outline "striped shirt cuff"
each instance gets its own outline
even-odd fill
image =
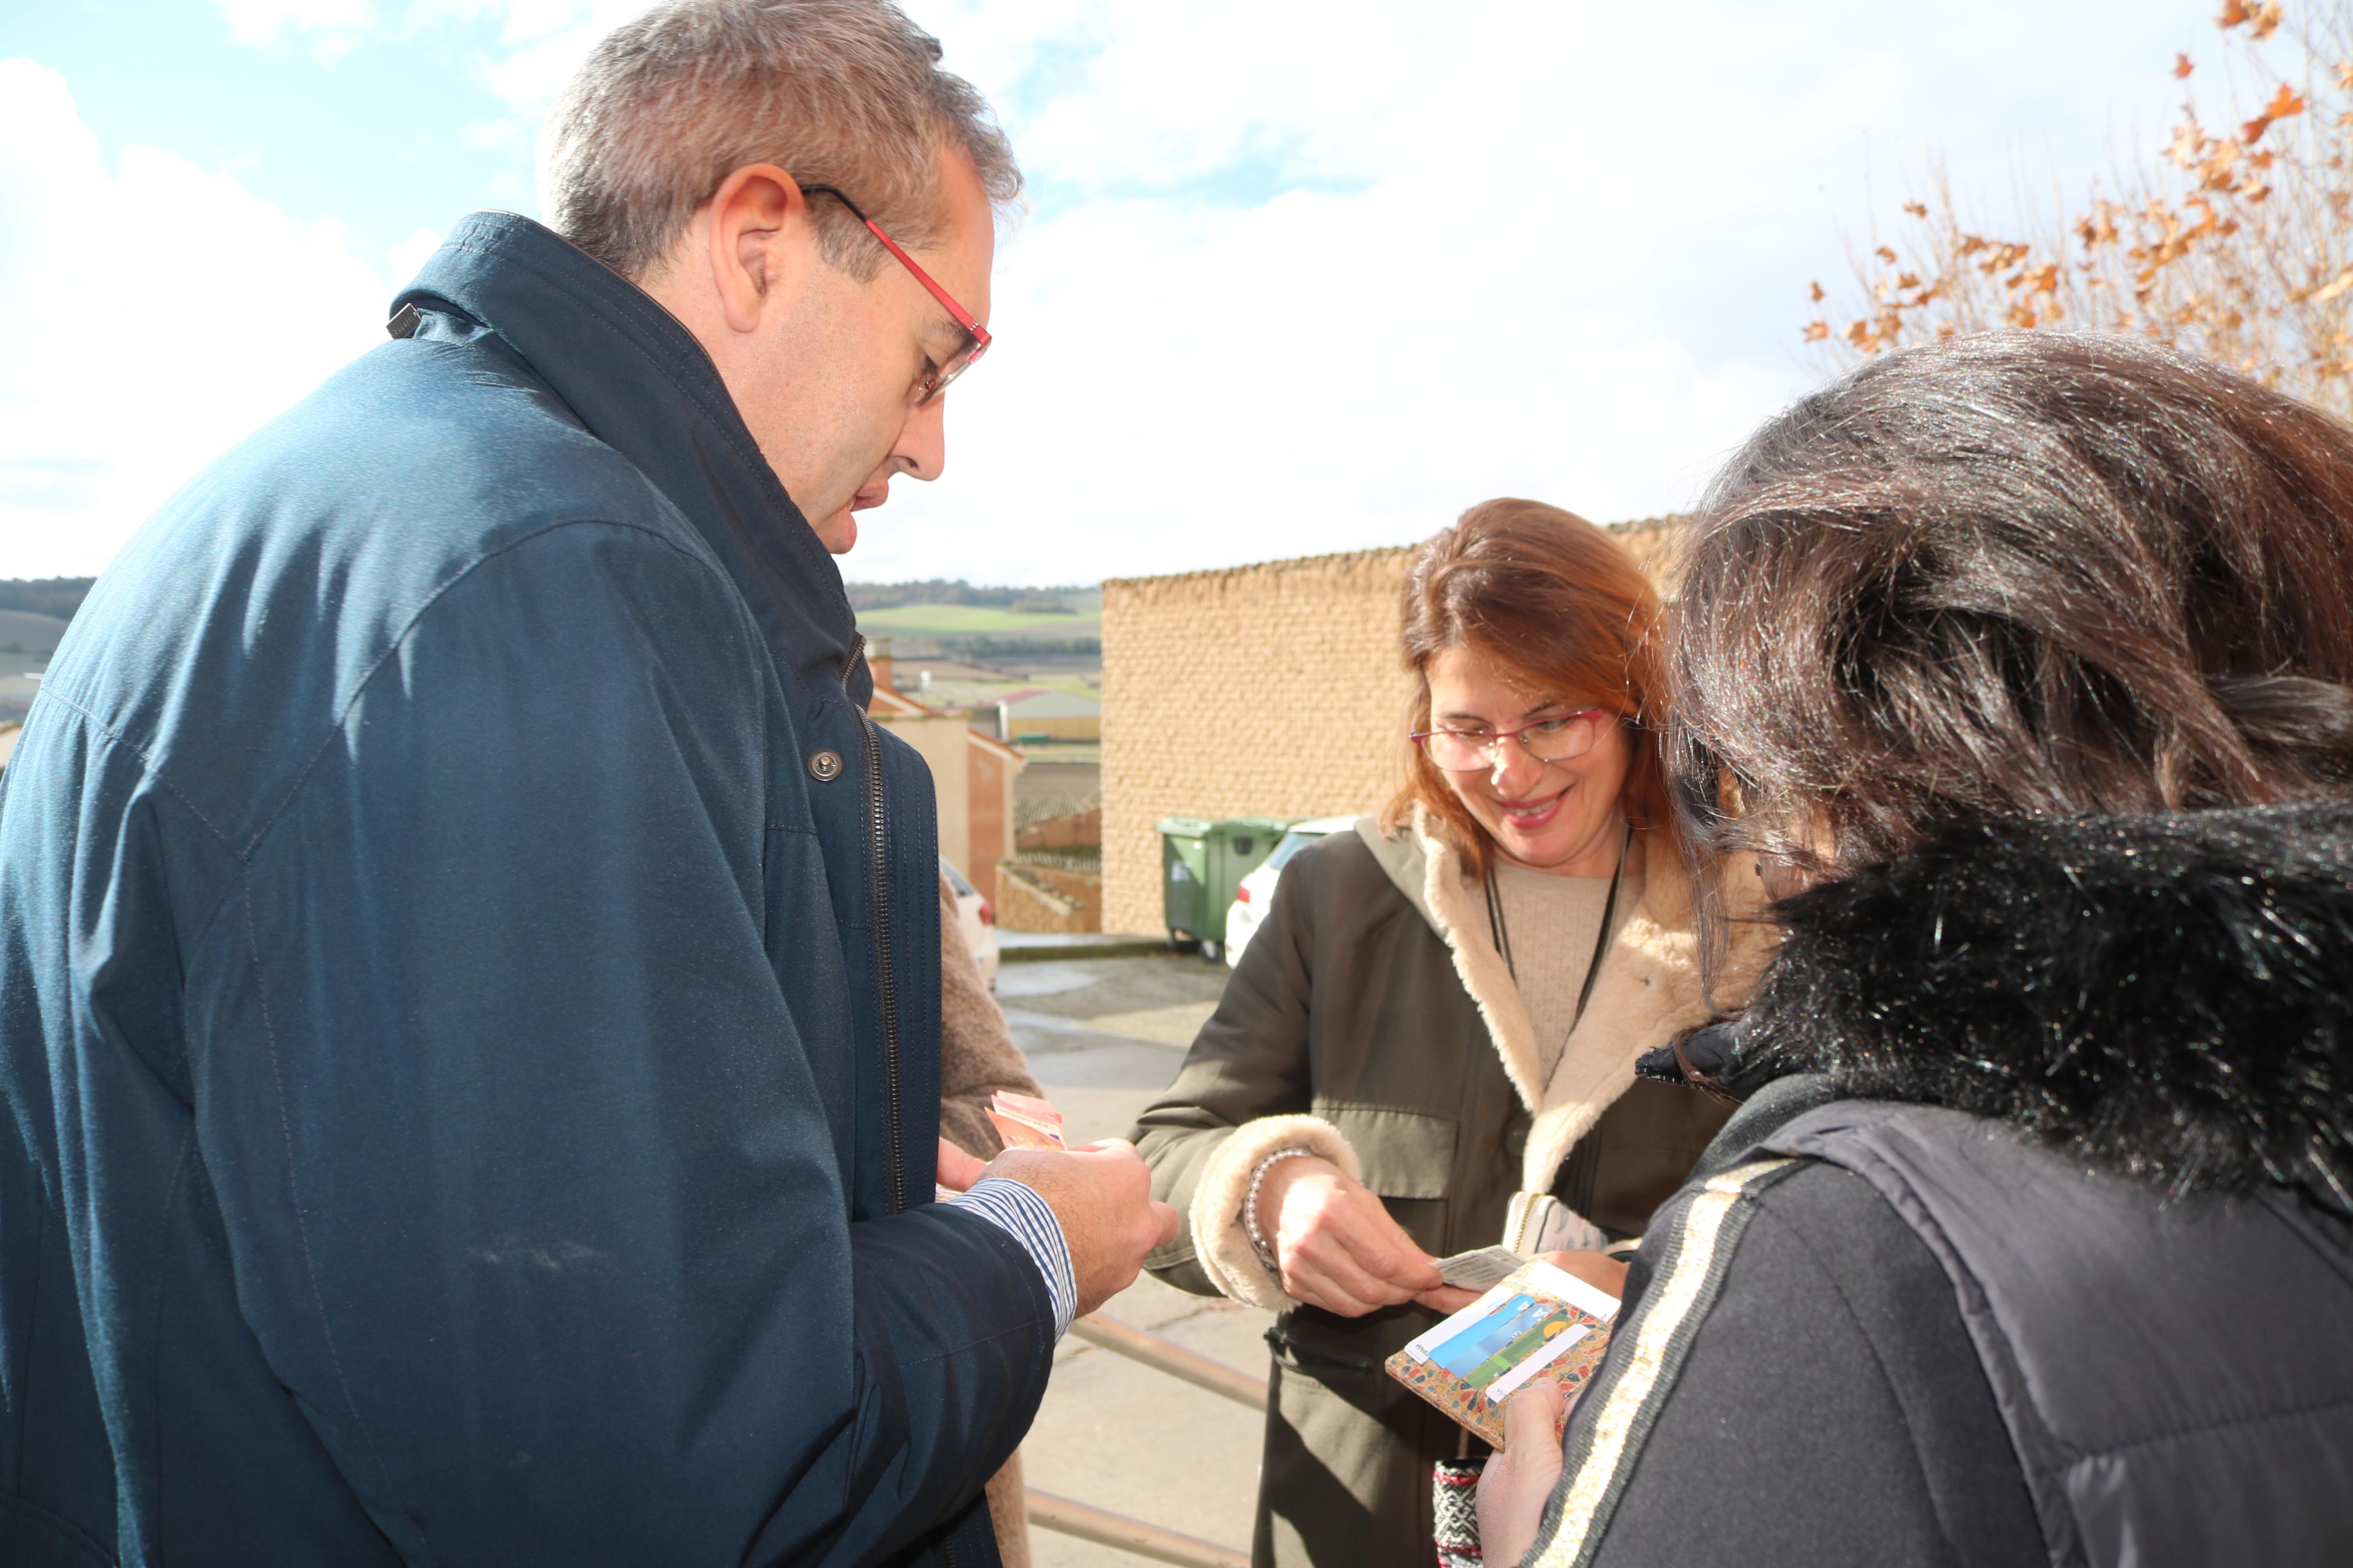
[[[949,1205],[966,1209],[1008,1233],[1029,1253],[1045,1279],[1054,1316],[1057,1340],[1067,1331],[1076,1314],[1077,1297],[1071,1263],[1064,1237],[1049,1205],[1029,1187],[1008,1178],[983,1178],[969,1190],[946,1200]]]

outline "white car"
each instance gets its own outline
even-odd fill
[[[997,982],[999,964],[999,946],[994,927],[995,918],[991,905],[944,856],[940,859],[941,875],[954,893],[960,930],[976,962],[983,980],[993,992]]]
[[[1296,824],[1287,831],[1267,859],[1242,878],[1226,918],[1225,960],[1229,966],[1234,966],[1269,908],[1282,868],[1301,848],[1323,837],[1353,830],[1359,814],[1319,818]]]

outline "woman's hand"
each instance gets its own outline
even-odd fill
[[[1542,1252],[1535,1257],[1593,1286],[1615,1299],[1622,1299],[1629,1266],[1614,1255],[1590,1250],[1565,1251]],[[1448,1316],[1473,1303],[1482,1292],[1443,1285],[1419,1293],[1415,1299],[1423,1305]]]
[[[1559,1434],[1565,1408],[1561,1389],[1549,1376],[1538,1376],[1504,1404],[1504,1448],[1488,1461],[1478,1486],[1475,1504],[1483,1561],[1503,1568],[1521,1563],[1535,1542],[1542,1516],[1558,1481],[1563,1466],[1563,1450]]]
[[[1548,1251],[1537,1255],[1540,1259],[1598,1289],[1615,1300],[1622,1300],[1630,1265],[1614,1255],[1596,1250]]]
[[[1388,1214],[1379,1198],[1328,1161],[1314,1156],[1293,1156],[1275,1162],[1264,1173],[1258,1194],[1257,1221],[1274,1251],[1284,1291],[1294,1299],[1345,1317],[1355,1317],[1414,1298],[1442,1284],[1435,1267]]]

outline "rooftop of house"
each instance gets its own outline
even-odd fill
[[[1012,716],[1035,719],[1099,717],[1103,710],[1100,699],[1048,688],[1031,687],[1002,694],[993,699],[994,703],[1002,704]]]

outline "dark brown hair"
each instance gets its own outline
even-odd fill
[[[2353,770],[2353,433],[2326,415],[2203,362],[2140,341],[2038,331],[1990,333],[1889,354],[1804,399],[1759,431],[1715,481],[1689,551],[1668,641],[1673,710],[1668,751],[1679,804],[1696,849],[1756,848],[1831,877],[1900,856],[1927,832],[1954,822],[2262,804],[2346,790]]]
[[[1417,682],[1408,721],[1410,732],[1430,728],[1429,660],[1444,647],[1463,646],[1499,664],[1529,690],[1590,703],[1617,715],[1627,731],[1630,762],[1620,801],[1637,827],[1662,826],[1669,816],[1655,729],[1661,718],[1657,640],[1661,614],[1657,595],[1628,553],[1602,530],[1566,510],[1529,500],[1500,499],[1480,503],[1417,549],[1408,566],[1403,587],[1402,658]],[[1407,741],[1406,781],[1383,816],[1392,829],[1407,820],[1418,801],[1450,827],[1474,875],[1485,872],[1487,837],[1419,746]]]

